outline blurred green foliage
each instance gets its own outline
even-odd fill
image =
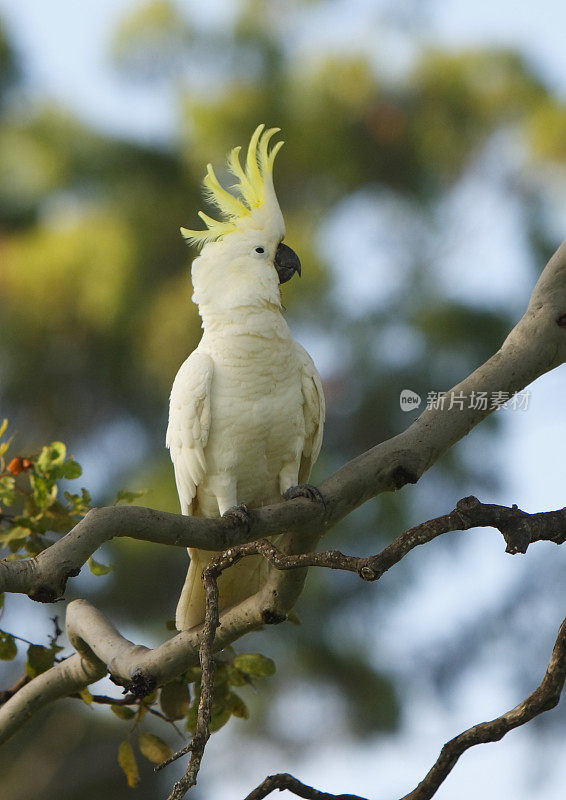
[[[8,452],[13,439],[6,439],[8,422],[5,418],[0,426],[0,556],[7,550],[6,560],[35,556],[55,541],[48,534],[64,535],[91,509],[89,492],[84,487],[78,495],[64,490],[65,503],[60,501],[60,481],[74,480],[82,476],[82,469],[72,456],[67,458],[66,446],[60,441],[44,446],[38,456],[15,456],[8,461]],[[127,698],[111,703],[84,688],[79,697],[89,706],[101,702],[121,720],[132,722],[130,734],[139,733],[138,745],[142,755],[157,764],[169,758],[173,751],[160,737],[146,731],[139,732],[140,724],[148,712],[170,723],[186,717],[186,731],[195,733],[201,690],[202,670],[196,666],[164,686],[142,698]],[[224,726],[232,716],[249,719],[249,712],[243,699],[232,688],[253,684],[254,679],[275,674],[275,665],[272,659],[257,653],[235,655],[231,649],[224,652],[216,665],[214,683],[214,695],[210,731],[214,733]],[[18,641],[28,644],[25,671],[26,678],[33,679],[53,666],[64,647],[57,642],[62,632],[55,617],[55,634],[51,636],[48,646],[33,643],[0,628],[0,661],[12,661],[18,656]],[[121,743],[118,750],[118,762],[126,776],[128,787],[136,787],[140,778],[134,751],[129,739]],[[98,576],[107,575],[111,569],[91,557],[88,562],[91,572]],[[145,493],[119,490],[115,502],[133,502]],[[4,612],[5,596],[0,593],[0,612]],[[162,712],[155,709],[158,702]]]
[[[94,500],[107,503],[120,485],[152,487],[148,504],[177,511],[172,472],[163,445],[169,389],[178,366],[199,341],[201,323],[190,298],[189,254],[178,232],[179,225],[195,227],[201,202],[200,183],[207,162],[213,162],[221,179],[224,156],[233,145],[245,143],[258,122],[281,126],[286,145],[278,160],[275,179],[291,245],[300,253],[305,277],[283,288],[291,325],[327,353],[324,375],[328,409],[324,448],[314,480],[408,424],[398,405],[399,390],[410,387],[425,397],[428,390],[447,388],[499,346],[510,322],[507,307],[451,300],[435,282],[422,241],[422,228],[438,226],[437,211],[449,193],[471,171],[483,150],[502,134],[520,151],[525,170],[512,192],[525,209],[524,223],[534,262],[542,265],[551,249],[536,170],[565,160],[566,107],[519,54],[504,50],[416,51],[411,68],[394,79],[363,54],[315,49],[297,58],[270,2],[251,0],[237,4],[234,18],[210,29],[192,19],[182,4],[159,0],[135,5],[110,38],[110,58],[122,80],[173,86],[178,100],[178,127],[167,146],[148,146],[94,132],[63,109],[19,97],[21,68],[4,30],[0,28],[0,102],[4,110],[0,132],[0,399],[2,414],[13,420],[22,452],[38,452],[42,442],[57,437],[69,442],[73,451],[97,456],[107,493]],[[362,644],[348,646],[329,633],[344,613],[366,621],[382,610],[409,577],[400,569],[398,583],[372,597],[372,611],[358,602],[362,588],[354,579],[313,573],[299,610],[302,625],[280,627],[271,645],[281,669],[270,683],[277,689],[286,679],[285,659],[302,663],[346,698],[353,733],[392,731],[399,721],[403,690]],[[400,199],[399,224],[407,255],[402,289],[384,304],[348,310],[337,292],[337,269],[354,283],[369,253],[362,243],[335,262],[321,244],[321,232],[351,198]],[[96,603],[121,624],[134,624],[159,637],[182,583],[187,561],[178,551],[123,540],[112,548],[113,572],[96,587]],[[403,493],[370,503],[332,533],[328,543],[359,553],[373,551],[419,515]],[[34,460],[31,511],[24,513],[24,549],[43,546],[44,522],[33,517],[53,512],[64,529],[89,506],[90,498],[77,494],[64,505],[52,495],[54,474],[70,461],[44,469]],[[443,501],[492,482],[485,456],[481,474],[454,452],[436,467],[436,488]],[[121,797],[108,765],[79,789],[85,800],[109,791]],[[228,713],[244,716],[227,679],[219,721]],[[124,438],[111,445],[120,425],[136,440],[137,460],[124,458]],[[165,705],[187,704],[186,690],[165,687]],[[398,256],[377,235],[372,247],[384,251],[395,271]],[[15,483],[4,473],[0,480],[4,501],[10,504]],[[108,739],[108,727],[86,735],[85,746]],[[135,782],[132,755],[126,746],[122,758]],[[298,4],[295,12],[298,25],[309,4]],[[415,345],[396,352],[396,343],[408,340]],[[149,779],[147,797],[155,797],[155,784]],[[163,581],[155,581],[156,558]],[[384,278],[376,268],[375,284]]]

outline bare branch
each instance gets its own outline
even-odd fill
[[[82,658],[78,653],[60,662],[25,685],[0,708],[0,744],[8,739],[34,714],[49,703],[79,691],[88,685],[102,678],[106,673],[106,665],[97,659],[90,661]]]
[[[123,637],[103,614],[85,599],[78,599],[68,605],[66,624],[68,637],[79,652],[43,673],[18,692],[0,708],[0,744],[8,739],[35,713],[52,701],[76,692],[104,676],[108,670],[114,682],[125,687],[136,696],[143,697],[154,688],[170,681],[190,667],[199,663],[200,627],[181,632],[153,650],[134,644]],[[259,592],[223,614],[221,626],[215,638],[214,650],[221,650],[249,631],[256,630],[265,625],[284,621],[288,611],[295,603],[302,590],[306,574],[306,569],[296,569],[287,575],[277,569],[271,574]],[[310,547],[308,537],[290,534],[285,545],[291,550]],[[67,691],[62,687],[67,681]]]
[[[475,745],[498,741],[510,731],[525,724],[535,717],[555,707],[559,702],[566,678],[566,620],[564,620],[559,630],[548,667],[544,677],[538,688],[517,706],[499,717],[488,722],[481,723],[463,732],[444,745],[435,764],[420,784],[411,792],[403,797],[402,800],[428,800],[432,798],[464,752]]]
[[[204,569],[202,577],[206,593],[206,610],[199,651],[199,659],[202,670],[201,687],[201,695],[199,701],[196,729],[191,741],[188,745],[158,767],[165,766],[190,751],[189,763],[185,773],[181,779],[176,782],[170,795],[167,800],[182,800],[189,788],[195,785],[207,742],[210,736],[209,728],[212,712],[214,688],[215,664],[213,654],[213,649],[216,630],[219,626],[218,593],[217,579],[221,573],[222,569],[215,567],[213,563]]]
[[[566,678],[566,618],[560,627],[547,670],[539,687],[523,701],[511,710],[493,720],[476,725],[460,734],[444,745],[436,762],[420,784],[400,800],[430,800],[436,793],[463,753],[475,745],[499,741],[510,731],[527,723],[535,717],[555,707],[559,702]],[[288,774],[278,774],[266,778],[259,786],[246,796],[245,800],[262,800],[275,790],[282,791],[286,789],[298,796],[310,800],[365,800],[355,795],[336,795],[322,792],[307,786]]]
[[[112,678],[139,698],[197,662],[197,656],[212,659],[212,649],[220,649],[261,625],[283,621],[302,590],[307,566],[324,566],[355,571],[364,579],[375,580],[414,548],[450,530],[467,529],[475,525],[496,525],[506,538],[508,552],[524,552],[529,543],[544,538],[560,543],[565,540],[563,511],[545,515],[528,515],[516,508],[506,509],[463,500],[452,513],[407,531],[375,557],[361,559],[336,552],[311,553],[326,530],[371,497],[415,482],[446,451],[494,410],[453,406],[445,409],[429,408],[403,433],[375,447],[344,466],[320,485],[324,505],[299,498],[253,511],[249,530],[227,519],[207,519],[170,514],[137,507],[115,507],[93,510],[68,534],[35,558],[0,562],[0,591],[22,592],[39,601],[51,602],[63,593],[68,578],[77,575],[81,567],[101,544],[119,535],[176,546],[225,551],[219,558],[261,552],[275,568],[260,591],[224,614],[217,633],[213,616],[207,619],[204,630],[184,631],[154,650],[133,644],[123,637],[104,616],[86,601],[76,600],[67,607],[67,632],[78,653],[53,667],[17,691],[0,710],[0,742],[6,739],[44,704],[76,692],[104,675],[108,666]],[[468,397],[473,392],[505,392],[512,394],[566,360],[566,246],[564,242],[543,271],[526,312],[495,355],[451,391]],[[281,553],[267,541],[252,541],[286,532],[286,553]],[[199,748],[207,742],[207,698],[202,701]],[[195,779],[202,754],[190,761],[197,768],[189,781]]]
[[[477,526],[495,526],[504,534],[508,553],[525,552],[531,541],[543,539],[562,542],[566,534],[566,509],[540,514],[528,514],[514,507],[483,504],[473,496],[460,500],[453,512],[415,527],[405,532],[379,554],[364,558],[347,556],[338,551],[292,554],[285,554],[266,539],[234,547],[214,558],[201,574],[206,594],[205,620],[200,642],[199,657],[202,670],[201,693],[195,734],[189,743],[155,768],[162,769],[187,753],[191,754],[187,769],[183,777],[176,783],[168,800],[182,800],[189,788],[195,785],[207,742],[210,736],[209,727],[213,702],[215,666],[213,657],[215,633],[219,625],[218,579],[223,572],[245,557],[262,554],[276,570],[292,570],[314,566],[357,572],[365,580],[376,580],[414,548],[444,533],[455,530],[464,530]],[[270,776],[256,791],[259,798],[276,789],[290,788],[289,781],[300,790],[290,789],[303,797],[334,797],[305,786],[288,775]]]
[[[515,507],[482,504],[473,496],[460,501],[452,512],[416,526],[404,532],[378,554],[364,558],[346,555],[338,551],[296,552],[309,549],[309,542],[298,534],[289,536],[286,545],[290,552],[284,553],[265,539],[231,548],[214,559],[206,570],[208,581],[242,557],[262,554],[274,568],[260,592],[223,614],[220,627],[213,638],[210,652],[222,649],[249,631],[284,620],[301,592],[307,568],[315,566],[355,572],[366,581],[375,581],[413,549],[445,533],[480,526],[493,526],[501,531],[507,544],[507,552],[524,552],[529,542],[545,540],[561,543],[566,539],[566,510],[529,514]],[[106,668],[99,674],[101,664],[106,666],[113,680],[129,689],[135,697],[142,697],[198,662],[203,643],[200,628],[182,632],[153,650],[131,642],[121,635],[105,616],[88,601],[80,599],[68,604],[66,625],[69,639],[82,657],[81,665],[91,663],[88,671],[73,674],[68,693],[60,691],[60,673],[57,665],[40,676],[42,683],[36,684],[37,679],[25,688],[29,693],[38,692],[31,706],[17,701],[20,693],[8,700],[0,711],[0,742],[7,738],[37,710],[58,697],[78,691],[104,674]],[[284,580],[283,573],[289,571],[291,575]],[[74,656],[62,664],[73,663]],[[54,686],[45,687],[53,678]],[[98,677],[92,679],[90,668]]]
[[[307,800],[367,800],[357,795],[347,794],[336,795],[320,791],[306,785],[299,781],[291,775],[286,773],[282,773],[269,776],[255,789],[244,800],[262,800],[276,790],[282,791],[287,790],[298,796]]]
[[[0,562],[0,591],[22,592],[39,601],[51,602],[62,595],[68,578],[77,575],[82,566],[101,544],[117,536],[125,536],[164,544],[221,551],[235,545],[287,531],[308,532],[317,531],[319,535],[370,498],[415,482],[436,462],[441,455],[492,412],[491,408],[460,408],[455,405],[451,408],[425,410],[407,430],[350,461],[319,486],[326,507],[299,498],[253,511],[249,531],[227,519],[208,519],[169,514],[139,507],[116,506],[92,510],[71,532],[33,559]],[[566,241],[558,249],[542,273],[525,314],[513,329],[498,352],[451,391],[469,397],[472,392],[517,392],[542,375],[566,361],[566,245]]]

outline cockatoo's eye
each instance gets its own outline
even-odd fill
[[[263,247],[259,246],[255,248],[255,252],[259,254],[263,254],[265,251],[265,249]]]

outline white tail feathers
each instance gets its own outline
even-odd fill
[[[203,569],[218,553],[189,548],[190,565],[176,611],[176,626],[178,630],[187,630],[204,622],[206,599],[205,592],[201,577]],[[223,611],[235,605],[258,591],[267,576],[268,564],[262,556],[250,556],[226,570],[218,579],[219,593],[219,610]]]

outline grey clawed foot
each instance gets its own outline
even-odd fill
[[[325,506],[324,497],[317,487],[309,484],[300,484],[291,487],[284,492],[283,496],[287,501],[298,497],[302,497]]]
[[[222,515],[222,517],[232,519],[240,525],[245,526],[249,532],[251,525],[251,513],[245,504],[239,504],[241,505],[234,506],[226,510]]]

